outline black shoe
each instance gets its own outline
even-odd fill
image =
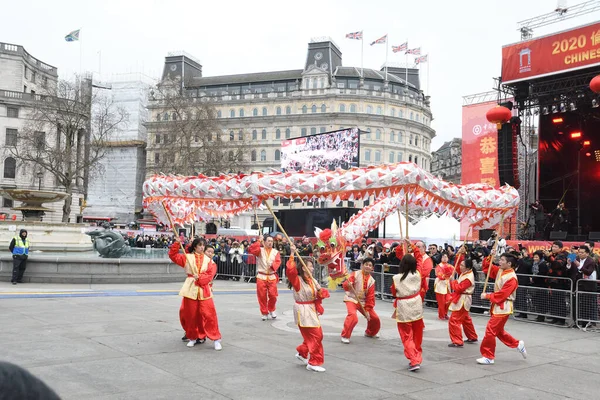
[[[545,322],[545,317],[543,316],[538,316],[536,319],[537,322]]]
[[[188,340],[187,336],[185,334],[181,339],[182,341],[187,342]]]
[[[556,319],[551,323],[553,324],[561,326],[564,326],[565,325],[565,321],[564,320]]]
[[[515,317],[520,318],[527,319],[527,314],[521,313],[519,314]]]
[[[12,282],[12,285],[17,285],[17,282]]]
[[[451,343],[447,345],[449,346],[448,347],[457,348],[461,348],[464,346],[462,345],[457,344],[453,343]]]
[[[206,338],[202,338],[204,339],[198,339],[196,340],[196,344],[203,344],[206,340]]]
[[[468,343],[473,344],[478,342],[478,339],[468,339],[464,342]]]

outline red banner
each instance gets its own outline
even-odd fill
[[[600,22],[547,36],[511,45],[503,46],[502,51],[502,82],[507,83],[584,68],[600,64]]]

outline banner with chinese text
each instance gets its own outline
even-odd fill
[[[502,82],[507,83],[539,77],[556,73],[585,68],[600,64],[600,22],[547,36],[502,47]]]

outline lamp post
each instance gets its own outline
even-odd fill
[[[38,171],[36,175],[37,175],[38,179],[38,190],[41,191],[41,183],[43,175],[43,173],[42,171]]]

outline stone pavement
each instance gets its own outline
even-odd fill
[[[14,286],[0,281],[0,359],[21,365],[53,387],[64,399],[307,399],[319,397],[332,399],[534,399],[595,398],[600,392],[600,334],[512,320],[506,325],[509,332],[526,343],[529,356],[525,361],[517,351],[498,343],[496,365],[480,366],[474,362],[479,355],[479,345],[466,345],[461,349],[448,348],[447,322],[436,320],[436,310],[426,309],[423,368],[418,373],[409,373],[394,321],[391,303],[378,301],[376,309],[382,320],[381,339],[364,338],[365,320],[361,318],[349,345],[341,344],[339,338],[345,314],[341,291],[324,302],[325,314],[322,318],[326,373],[310,373],[293,355],[302,338],[293,323],[291,294],[280,285],[277,320],[261,321],[252,284],[217,280],[215,284],[215,299],[223,341],[223,351],[215,352],[210,341],[190,349],[180,340],[182,333],[178,319],[178,284],[111,285],[55,285],[27,284]],[[474,316],[477,333],[483,337],[487,317]]]

